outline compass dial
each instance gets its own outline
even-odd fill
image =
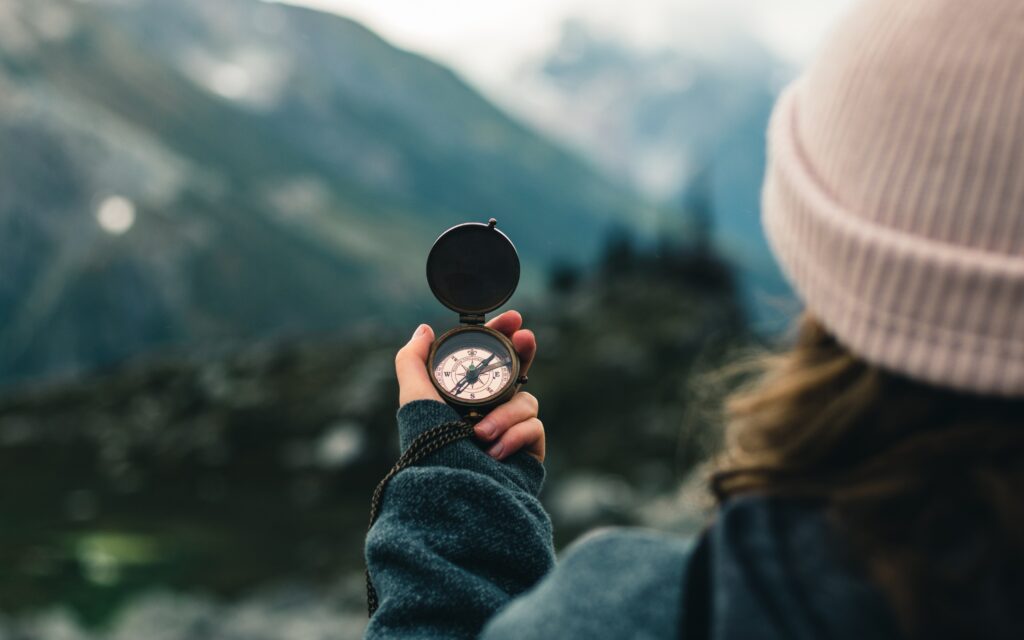
[[[461,331],[443,340],[436,350],[432,365],[432,374],[437,385],[446,395],[465,403],[485,402],[502,394],[512,384],[514,362],[513,357],[502,341],[484,331]]]

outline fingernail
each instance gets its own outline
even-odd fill
[[[415,338],[421,335],[426,331],[426,326],[428,326],[424,324],[420,324],[414,332],[412,337]]]
[[[500,459],[504,448],[502,443],[498,443],[488,451],[489,455],[496,459]]]
[[[493,424],[486,421],[483,421],[476,425],[475,430],[478,435],[489,440],[494,434],[495,429]]]

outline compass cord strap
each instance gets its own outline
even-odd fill
[[[376,487],[372,495],[368,531],[372,528],[379,515],[384,492],[389,481],[402,470],[415,464],[423,458],[453,442],[469,437],[474,433],[473,426],[464,420],[446,423],[431,429],[417,436]],[[368,567],[365,572],[366,582],[368,612],[371,617],[379,606],[378,595],[370,577]]]

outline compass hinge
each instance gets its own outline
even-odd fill
[[[471,324],[476,325],[483,324],[485,319],[484,314],[462,313],[460,315],[460,322],[464,324]]]

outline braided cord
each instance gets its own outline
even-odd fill
[[[473,426],[464,421],[446,423],[420,434],[410,445],[376,487],[371,500],[370,516],[368,530],[373,526],[379,516],[383,494],[388,483],[395,475],[404,469],[413,465],[428,455],[454,442],[470,436],[474,433]],[[365,573],[366,583],[368,612],[371,617],[379,606],[378,594],[371,581],[368,566]]]

